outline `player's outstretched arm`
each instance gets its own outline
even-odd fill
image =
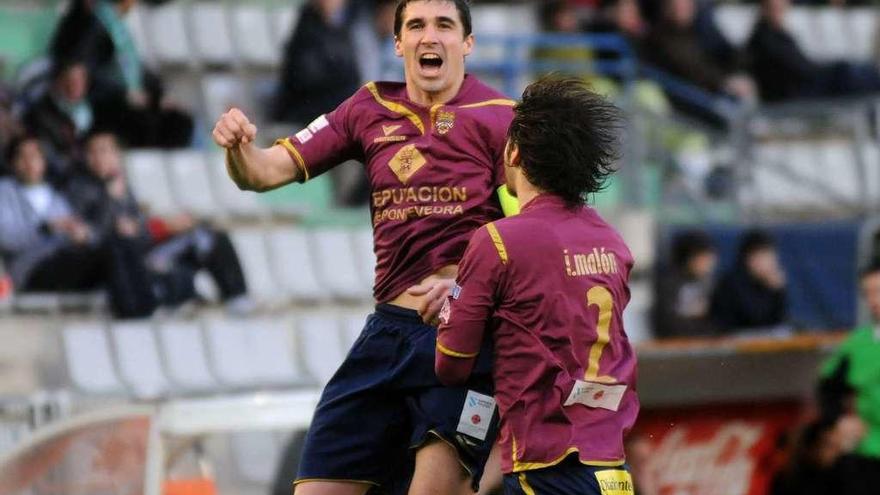
[[[257,129],[240,110],[233,108],[221,116],[215,126],[212,135],[216,144],[226,149],[226,165],[229,176],[240,189],[262,192],[277,188],[298,180],[300,171],[286,150],[279,145],[264,149],[254,145]]]

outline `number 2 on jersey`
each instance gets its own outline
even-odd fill
[[[606,287],[600,286],[595,286],[587,291],[587,303],[588,307],[594,305],[598,307],[599,313],[597,325],[597,339],[590,348],[588,358],[588,366],[585,375],[585,380],[590,381],[604,383],[616,383],[617,381],[614,377],[603,375],[599,376],[599,367],[601,356],[605,346],[610,342],[610,326],[613,313],[613,297],[610,291]]]

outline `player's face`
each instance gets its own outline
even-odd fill
[[[464,79],[464,58],[472,52],[474,39],[472,35],[465,36],[463,26],[454,2],[441,0],[424,0],[410,3],[405,7],[400,35],[395,41],[396,55],[403,58],[407,84],[413,84],[420,90],[427,93],[440,93],[454,87]]]
[[[880,322],[880,272],[874,272],[863,277],[861,283],[861,292],[867,306],[875,322]]]

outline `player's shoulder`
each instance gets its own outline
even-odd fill
[[[403,84],[399,83],[380,81],[371,81],[360,87],[349,99],[349,104],[353,106],[372,105],[380,102],[388,98],[392,98],[400,91],[399,87]]]
[[[455,105],[463,109],[474,109],[478,108],[493,109],[509,113],[516,102],[472,75],[467,75],[459,98]]]

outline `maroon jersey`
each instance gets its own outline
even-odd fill
[[[364,162],[371,187],[371,211],[377,260],[374,296],[379,303],[391,300],[407,288],[446,265],[458,263],[474,230],[502,215],[496,189],[503,184],[503,152],[514,102],[470,76],[466,76],[459,93],[448,103],[427,108],[409,101],[404,83],[368,83],[331,113],[320,117],[294,136],[279,141],[289,152],[307,180],[323,173],[345,160],[354,159]]]
[[[488,224],[474,233],[460,266],[458,282],[442,311],[437,344],[437,374],[444,383],[454,383],[466,379],[484,337],[494,339],[494,375],[497,401],[501,415],[502,468],[507,473],[551,466],[576,451],[583,463],[594,465],[618,465],[624,462],[623,437],[635,421],[639,407],[636,391],[636,359],[623,328],[622,313],[629,300],[628,276],[634,260],[619,234],[590,207],[568,208],[559,197],[544,194],[526,204],[519,215]]]

